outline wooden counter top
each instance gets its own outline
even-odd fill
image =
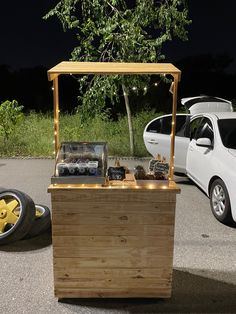
[[[74,190],[79,189],[92,190],[96,189],[96,190],[100,189],[101,190],[150,190],[157,190],[165,192],[173,192],[177,194],[181,193],[180,192],[180,189],[174,181],[161,181],[154,184],[152,183],[144,185],[126,185],[128,184],[120,185],[111,185],[105,186],[93,184],[50,184],[48,188],[48,192],[56,191],[57,190]]]

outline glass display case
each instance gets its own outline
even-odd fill
[[[63,142],[61,144],[56,157],[56,163],[55,168],[54,175],[51,179],[51,183],[70,184],[104,184],[106,175],[107,167],[107,143],[103,142]]]

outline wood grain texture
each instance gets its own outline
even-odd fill
[[[172,279],[175,209],[176,193],[173,192],[143,189],[139,190],[105,189],[90,189],[56,190],[51,190],[52,199],[53,262],[55,295],[60,298],[71,297],[170,297],[171,293]]]
[[[64,61],[51,68],[48,72],[48,79],[51,80],[57,76],[61,74],[168,74],[177,75],[179,81],[180,79],[181,71],[172,64],[170,63],[135,63],[113,62],[82,62]]]

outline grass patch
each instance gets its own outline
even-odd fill
[[[116,121],[105,121],[98,117],[85,124],[80,118],[79,114],[61,114],[60,119],[60,141],[106,141],[108,144],[108,152],[110,156],[129,156],[129,138],[127,121],[127,117],[121,117]],[[0,136],[0,156],[3,157],[24,156],[41,157],[53,157],[53,152],[54,148],[53,143],[53,119],[52,114],[31,113],[26,116],[21,124],[17,128],[15,132],[7,142]],[[143,157],[148,155],[143,142],[143,131],[146,124],[152,119],[160,115],[152,111],[146,111],[137,114],[133,117],[133,121],[135,142],[135,156]]]

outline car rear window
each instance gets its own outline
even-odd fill
[[[236,149],[236,119],[220,119],[219,121],[218,119],[218,124],[219,130],[223,145],[228,148],[235,149]]]

